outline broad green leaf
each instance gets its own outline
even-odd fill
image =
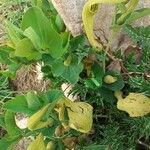
[[[55,22],[58,32],[63,32],[65,30],[65,26],[63,21],[61,17],[59,16],[61,15],[57,15],[56,18]]]
[[[5,128],[5,123],[4,116],[2,115],[0,115],[0,127],[4,128],[5,130],[6,126]]]
[[[41,40],[39,36],[37,34],[33,29],[32,27],[29,27],[24,31],[24,35],[30,39],[34,46],[37,50],[40,50],[41,46]]]
[[[29,8],[25,14],[24,14],[22,22],[21,27],[23,31],[27,30],[25,33],[25,34],[34,44],[34,46],[36,42],[39,42],[38,45],[36,43],[36,47],[40,47],[40,49],[42,49],[50,53],[52,57],[57,58],[61,57],[67,49],[66,45],[64,45],[63,37],[56,32],[53,28],[51,23],[50,20],[48,20],[42,11],[42,10],[37,7],[31,7],[33,8]],[[31,29],[32,27],[32,31]],[[66,39],[65,40],[66,42]],[[39,41],[36,41],[37,40]]]
[[[5,138],[1,139],[0,140],[0,150],[12,150],[14,146],[18,143],[19,139],[9,140]]]
[[[65,69],[62,75],[61,76],[69,82],[73,84],[77,83],[77,82],[79,79],[79,75],[82,71],[83,69],[83,67],[82,63],[78,63],[78,60],[76,56],[72,56],[72,58],[71,62],[69,66],[65,66]]]
[[[60,59],[55,61],[52,65],[52,72],[54,76],[60,76],[67,80],[69,82],[73,84],[74,84],[78,81],[79,77],[79,75],[82,71],[83,70],[83,66],[82,63],[78,63],[78,61],[77,57],[73,55],[74,56],[70,56],[72,57],[70,64],[66,66],[65,64],[64,66],[64,62]]]
[[[13,49],[6,47],[0,47],[0,63],[5,64],[11,64],[12,62],[9,57],[9,54],[12,50],[13,52]]]
[[[34,91],[31,91],[27,93],[26,98],[28,104],[28,108],[32,110],[37,110],[41,107],[41,103],[39,99],[38,98],[37,94],[34,93]]]
[[[14,113],[10,111],[6,111],[5,114],[5,121],[6,129],[7,131],[9,136],[17,136],[21,134],[20,130],[19,129],[16,125],[15,118],[15,113]]]
[[[57,100],[58,99],[60,99],[63,95],[62,91],[58,90],[51,90],[47,91],[47,92],[43,94],[43,98],[47,100],[49,104],[50,103],[51,103]]]
[[[18,63],[12,61],[12,63],[10,63],[7,67],[9,68],[7,70],[1,71],[0,72],[2,74],[4,75],[2,76],[8,77],[14,79],[16,75],[17,70],[19,69],[21,65]]]
[[[24,57],[28,59],[28,60],[32,60],[32,59],[36,60],[40,58],[41,54],[35,50],[34,46],[33,45],[29,39],[25,38],[21,40],[17,43],[15,52],[15,56],[22,57]]]
[[[33,111],[28,108],[28,104],[26,99],[25,96],[18,96],[13,99],[8,101],[4,104],[4,108],[13,112],[18,112],[22,113],[29,114],[29,115],[33,113]]]
[[[42,61],[46,64],[48,65],[52,65],[54,63],[55,59],[48,54],[42,54]]]
[[[62,59],[61,59],[54,61],[54,63],[52,64],[52,68],[51,69],[54,76],[61,76],[65,69],[64,63],[63,63]]]
[[[5,140],[7,139],[0,139],[0,146],[1,150],[7,150],[9,146],[10,146],[12,142],[10,141]]]
[[[13,42],[14,46],[16,46],[16,45],[23,37],[23,31],[13,24],[11,22],[7,21],[6,23],[6,27],[8,35],[11,41]]]

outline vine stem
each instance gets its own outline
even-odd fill
[[[108,55],[110,59],[111,57],[112,60],[116,60],[115,57],[110,54],[109,55],[109,51],[108,53],[110,47],[111,47],[112,44],[114,39],[116,36],[118,32],[117,31],[113,31],[108,40],[108,43],[105,50],[104,51],[104,56]],[[102,63],[103,63],[103,70],[105,74],[106,64],[106,60],[104,59]]]

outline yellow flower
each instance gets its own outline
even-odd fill
[[[46,150],[46,147],[44,143],[44,138],[42,134],[39,134],[33,142],[28,146],[27,150]]]
[[[35,130],[49,126],[53,125],[53,119],[49,118],[48,120],[44,122],[45,121],[41,121],[42,117],[45,115],[49,108],[50,104],[47,104],[47,105],[31,116],[28,120],[27,125],[28,129],[32,131]]]
[[[117,91],[116,93],[115,91],[115,96],[116,96],[118,100],[117,104],[117,108],[120,110],[125,111],[129,114],[130,117],[136,117],[143,116],[149,113],[150,113],[150,98],[146,96],[141,93],[129,93],[129,94],[126,98],[122,98],[122,96],[121,92]]]
[[[55,146],[54,142],[51,141],[47,144],[46,149],[47,150],[55,150]]]
[[[114,77],[110,75],[108,75],[104,77],[104,82],[108,84],[111,84],[117,81],[117,77]]]
[[[61,100],[60,100],[58,104],[59,106],[59,112],[57,108],[57,111],[59,113],[59,117],[60,121],[63,121],[64,119],[64,110],[66,109],[68,114],[69,120],[68,124],[61,124],[66,127],[68,126],[73,129],[74,129],[83,133],[86,133],[90,131],[92,127],[93,117],[93,110],[92,106],[87,103],[83,102],[72,102],[71,100],[67,99],[63,99]]]
[[[120,3],[125,1],[127,0],[88,0],[86,4],[84,5],[82,13],[82,18],[85,32],[91,45],[94,47],[96,47],[100,49],[100,50],[102,49],[102,45],[98,42],[97,42],[93,31],[94,21],[94,17],[98,10],[98,4],[102,3],[109,4],[113,4]]]

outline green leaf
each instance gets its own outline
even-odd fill
[[[91,78],[86,80],[85,83],[86,87],[93,89],[94,89],[98,88],[102,86],[102,81],[104,74],[104,72],[101,66],[95,63],[92,67],[92,77]]]
[[[65,30],[65,26],[63,21],[61,17],[59,16],[61,15],[57,15],[56,17],[55,24],[57,28],[58,32],[63,32]]]
[[[69,66],[65,66],[65,69],[62,75],[61,76],[69,82],[73,84],[77,83],[77,82],[79,79],[79,75],[82,71],[83,70],[83,66],[82,63],[78,63],[78,60],[76,56],[72,56],[71,64]]]
[[[63,63],[62,59],[59,59],[55,61],[54,62],[52,65],[52,66],[51,70],[54,76],[61,76],[63,73],[65,69],[64,63]]]
[[[62,91],[58,90],[49,90],[51,91],[46,91],[48,92],[44,93],[44,98],[48,100],[48,103],[51,103],[56,100],[61,98],[63,95]]]
[[[28,108],[28,104],[26,99],[25,96],[18,96],[13,99],[8,101],[4,104],[4,108],[13,112],[18,112],[27,114],[31,115],[29,114],[33,114],[33,111]]]
[[[78,49],[80,45],[82,48],[85,44],[86,38],[84,35],[81,35],[77,36],[71,39],[70,41],[70,45],[72,49],[77,50],[77,47]],[[84,50],[85,50],[85,49],[84,48]]]
[[[109,146],[105,145],[91,145],[89,146],[85,147],[81,150],[109,150]]]
[[[29,39],[25,38],[21,40],[20,40],[16,46],[15,55],[16,56],[20,57],[24,57],[28,59],[28,60],[32,60],[32,59],[36,60],[40,58],[41,54],[35,50],[34,46],[33,45]]]
[[[34,91],[31,91],[27,93],[26,98],[28,104],[28,108],[32,110],[39,110],[42,105],[41,104],[40,100],[38,98],[37,94],[34,93]]]
[[[55,59],[48,54],[42,54],[42,62],[43,60],[44,64],[51,65],[54,63]]]
[[[25,31],[25,35],[32,41],[35,46],[35,47],[39,47],[41,49],[45,50],[50,53],[52,57],[57,58],[61,57],[66,51],[68,45],[64,45],[63,37],[60,35],[53,29],[52,24],[46,17],[42,11],[42,10],[37,7],[31,7],[33,8],[29,8],[25,14],[24,14],[21,26],[22,30]],[[38,45],[35,43],[38,42]],[[66,39],[65,40],[66,42]]]
[[[5,129],[6,128],[5,123],[4,116],[2,115],[0,115],[0,127],[4,128]]]
[[[82,63],[78,63],[78,60],[76,56],[74,55],[72,56],[71,57],[71,64],[70,62],[69,66],[64,65],[64,63],[62,59],[59,59],[55,61],[52,65],[52,72],[54,76],[60,76],[67,80],[69,82],[73,84],[74,84],[78,81],[79,77],[79,75],[82,71],[83,70],[83,66]]]
[[[0,139],[0,149],[3,150],[12,150],[15,145],[19,142],[20,138],[16,138],[9,140],[11,139],[4,138],[2,139]]]
[[[142,17],[150,15],[150,8],[141,8],[143,9],[135,10],[126,21],[125,24],[129,24],[133,22],[138,19],[142,18]]]
[[[49,110],[51,112],[55,106],[58,101],[59,101],[62,96],[63,98],[63,93],[59,90],[51,90],[49,91],[48,91],[41,96],[41,97],[45,103],[51,103]]]
[[[6,27],[8,35],[10,39],[13,43],[15,46],[23,37],[23,31],[13,24],[11,22],[7,21],[6,23]]]
[[[3,76],[8,77],[14,79],[16,75],[17,70],[19,69],[21,65],[19,63],[14,62],[10,63],[7,67],[9,68],[7,70],[1,71],[0,72]]]
[[[5,114],[5,121],[6,129],[8,133],[9,136],[17,136],[21,134],[20,130],[19,129],[16,125],[15,120],[15,113],[14,113],[10,111],[6,111]]]
[[[6,47],[0,47],[0,62],[3,64],[11,64],[12,62],[9,57],[9,54],[12,50],[13,52],[13,49]]]
[[[33,29],[32,27],[29,27],[24,31],[24,35],[30,39],[34,46],[37,50],[40,50],[41,46],[41,40],[39,36],[37,34]]]

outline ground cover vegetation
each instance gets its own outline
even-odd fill
[[[144,16],[150,15],[150,8],[135,9],[139,0],[89,0],[85,5],[82,12],[83,24],[85,32],[81,36],[74,37],[68,32],[61,18],[54,8],[50,1],[44,0],[34,0],[32,1],[20,1],[19,4],[15,1],[2,3],[3,13],[3,18],[6,28],[6,38],[2,43],[0,47],[0,63],[5,66],[0,72],[0,102],[1,106],[0,123],[1,128],[4,134],[0,138],[0,150],[11,150],[24,137],[30,137],[32,141],[26,150],[61,150],[65,149],[90,150],[146,150],[150,149],[150,90],[150,26],[142,27],[134,27],[131,23]],[[9,81],[15,78],[17,70],[23,66],[29,67],[37,63],[42,63],[42,71],[45,79],[50,80],[50,87],[44,92],[29,91],[25,94],[19,95],[10,88]],[[112,4],[116,7],[112,22],[111,28],[112,33],[106,44],[96,39],[93,30],[93,19],[101,3]],[[134,43],[124,50],[118,49],[112,50],[111,46],[114,38],[121,29]],[[27,116],[27,128],[21,129],[16,125],[15,118],[16,113],[20,113]],[[78,100],[70,99],[64,96],[61,86],[64,82],[72,86],[69,94],[78,96]],[[8,9],[5,8],[15,3],[16,11],[21,7],[21,11],[15,13],[16,15],[11,16]]]

